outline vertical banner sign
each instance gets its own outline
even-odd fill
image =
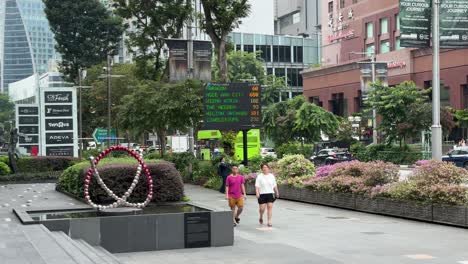
[[[440,44],[442,48],[468,48],[468,0],[441,0],[440,15]]]
[[[193,52],[194,52],[193,56],[194,60],[193,78],[197,80],[206,81],[211,81],[211,74],[212,70],[211,66],[212,60],[212,45],[210,41],[194,41],[194,47]]]
[[[169,61],[170,81],[184,81],[187,77],[188,64],[188,60],[187,41],[185,40],[175,40],[171,39],[166,41],[169,49]]]
[[[369,91],[370,91],[373,79],[372,76],[373,75],[372,70],[372,62],[363,62],[359,63],[361,74],[361,92],[363,101],[367,101]],[[374,62],[375,66],[375,73],[376,81],[380,82],[384,85],[388,85],[388,62]]]
[[[258,84],[240,83],[231,83],[227,84],[208,84],[205,89],[204,100],[205,118],[203,126],[205,130],[242,130],[261,127],[261,88]]]
[[[34,152],[33,149],[38,149],[39,145],[39,109],[37,105],[16,105],[16,122],[19,134],[18,146],[26,149],[28,153],[36,155],[37,153]]]
[[[432,7],[432,0],[400,0],[400,47],[417,48],[422,48],[430,46]]]

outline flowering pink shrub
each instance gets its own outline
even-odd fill
[[[411,180],[416,182],[420,187],[424,187],[438,185],[458,185],[468,181],[468,170],[463,169],[456,166],[450,163],[439,161],[432,160],[416,168],[413,173]]]
[[[329,174],[335,170],[336,165],[325,165],[317,168],[316,173],[316,177],[320,178],[329,176]]]
[[[244,178],[245,182],[252,182],[256,180],[257,174],[258,173],[249,173],[245,175],[244,174]]]
[[[418,166],[422,166],[430,162],[430,160],[419,160],[415,162],[415,165]]]

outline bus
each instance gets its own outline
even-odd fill
[[[217,148],[222,151],[219,141],[222,137],[221,131],[217,130],[200,130],[197,135],[198,142],[202,142],[200,149],[201,158],[205,160],[211,160],[211,153]],[[260,129],[250,129],[247,134],[248,160],[256,156],[260,155],[261,145],[260,133]],[[243,152],[243,135],[241,130],[237,135],[234,147],[234,153],[236,161],[242,161],[244,157]]]

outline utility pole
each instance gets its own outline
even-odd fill
[[[194,67],[193,56],[193,45],[192,24],[192,15],[194,14],[190,14],[187,24],[187,55],[188,73],[187,75],[188,79],[193,79],[193,71]],[[192,155],[194,155],[194,126],[193,121],[189,129],[189,150]],[[190,162],[189,167],[189,174],[192,175],[193,170],[193,166],[192,162]],[[188,4],[192,6],[192,2],[191,0],[187,0]]]
[[[377,112],[375,106],[373,106],[372,110],[372,114],[373,132],[373,143],[374,145],[378,144],[377,125]],[[375,53],[373,53],[371,58],[372,62],[372,83],[375,84],[376,80],[376,58]]]
[[[432,137],[432,159],[437,160],[442,160],[442,128],[440,122],[440,23],[439,19],[440,13],[440,0],[433,0],[433,28],[432,36],[433,52],[433,88],[432,92],[433,108],[433,114]]]
[[[108,110],[107,131],[107,140],[108,146],[110,149],[111,143],[110,137],[111,135],[111,56],[109,55],[107,55],[107,96]]]
[[[79,159],[81,160],[83,156],[83,143],[82,124],[82,86],[81,82],[82,78],[82,71],[80,67],[78,70],[78,79],[79,99]]]

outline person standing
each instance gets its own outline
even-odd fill
[[[226,179],[230,172],[229,171],[229,163],[228,165],[225,161],[225,158],[223,157],[218,167],[218,174],[222,179],[222,183],[219,191],[222,193],[225,193]]]
[[[272,218],[273,204],[275,199],[279,198],[279,193],[275,177],[269,170],[269,166],[266,164],[262,164],[261,167],[262,173],[258,174],[256,180],[255,184],[256,190],[256,196],[258,200],[259,206],[259,215],[260,213],[259,222],[261,224],[263,224],[263,216],[266,209],[267,211],[268,223],[268,227],[272,227]]]
[[[227,177],[226,182],[226,199],[228,200],[229,206],[233,212],[233,221],[234,227],[241,222],[239,217],[243,210],[244,206],[244,201],[246,198],[246,194],[244,181],[244,177],[239,174],[239,167],[236,165],[232,165],[232,174]]]

